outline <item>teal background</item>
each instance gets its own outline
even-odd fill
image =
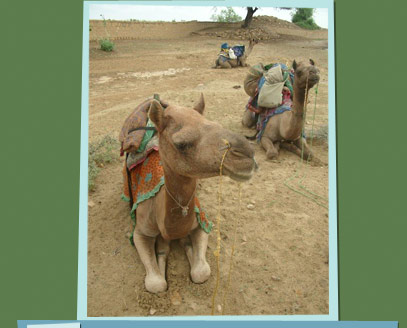
[[[5,327],[17,327],[17,319],[76,320],[80,127],[82,32],[82,0],[57,1],[36,0],[38,1],[0,2],[0,64],[0,112],[1,167],[0,192],[0,324]],[[406,5],[401,1],[387,1],[380,4],[347,0],[337,0],[335,5],[336,27],[336,63],[339,235],[340,320],[384,320],[399,321],[402,328],[407,326],[407,317],[405,309],[407,290],[406,222],[402,207],[406,202],[406,172],[405,123],[407,119],[405,107],[398,99],[403,87],[405,48],[404,22]]]

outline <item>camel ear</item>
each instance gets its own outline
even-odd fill
[[[292,66],[292,67],[294,70],[294,72],[297,68],[297,64],[295,60],[294,59]]]
[[[163,131],[163,130],[165,126],[164,121],[164,109],[161,105],[159,101],[153,99],[150,106],[149,111],[149,117],[156,127],[159,132]]]
[[[310,58],[310,63],[313,67],[315,64],[315,62],[311,59]]]
[[[201,114],[203,114],[205,106],[204,97],[202,92],[200,98],[198,102],[194,107],[195,110]]]

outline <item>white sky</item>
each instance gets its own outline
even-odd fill
[[[120,20],[128,20],[133,19],[151,21],[189,21],[193,20],[204,21],[211,21],[211,17],[215,11],[213,6],[204,7],[198,6],[153,6],[110,4],[90,4],[90,19],[102,19],[100,15],[104,15],[105,19]],[[278,9],[269,7],[261,7],[254,15],[265,15],[277,17],[284,20],[291,21],[291,11]],[[328,8],[317,8],[314,14],[314,21],[321,27],[328,28]],[[244,19],[246,12],[246,7],[233,7],[236,13]],[[216,7],[218,13],[227,7]]]

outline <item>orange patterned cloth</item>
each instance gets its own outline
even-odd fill
[[[156,195],[164,184],[164,173],[160,158],[159,152],[156,149],[148,154],[144,161],[143,161],[130,170],[131,179],[133,202],[133,206],[130,213],[135,225],[136,223],[135,211],[140,203]],[[194,208],[198,222],[203,230],[208,233],[212,230],[212,222],[208,221],[203,210],[200,208],[200,204],[196,196],[195,198],[195,208]],[[124,185],[124,193],[122,197],[125,201],[130,201],[129,192],[129,186],[126,163],[125,164],[123,169]]]

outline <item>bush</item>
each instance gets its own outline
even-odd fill
[[[242,17],[237,14],[233,9],[232,7],[227,7],[226,9],[222,9],[218,15],[217,14],[213,14],[211,17],[212,20],[218,22],[237,22],[242,21]]]
[[[114,47],[114,43],[107,39],[103,39],[99,41],[101,48],[104,51],[109,52],[113,51]]]
[[[313,16],[314,10],[313,8],[297,8],[295,12],[292,17],[292,22],[296,24],[298,26],[302,28],[313,30],[317,29],[321,29],[320,28],[315,22],[312,16]]]
[[[108,134],[100,140],[96,142],[89,143],[89,148],[88,171],[88,185],[89,191],[95,191],[95,180],[101,169],[104,165],[112,162],[117,160],[118,156],[119,142]]]

